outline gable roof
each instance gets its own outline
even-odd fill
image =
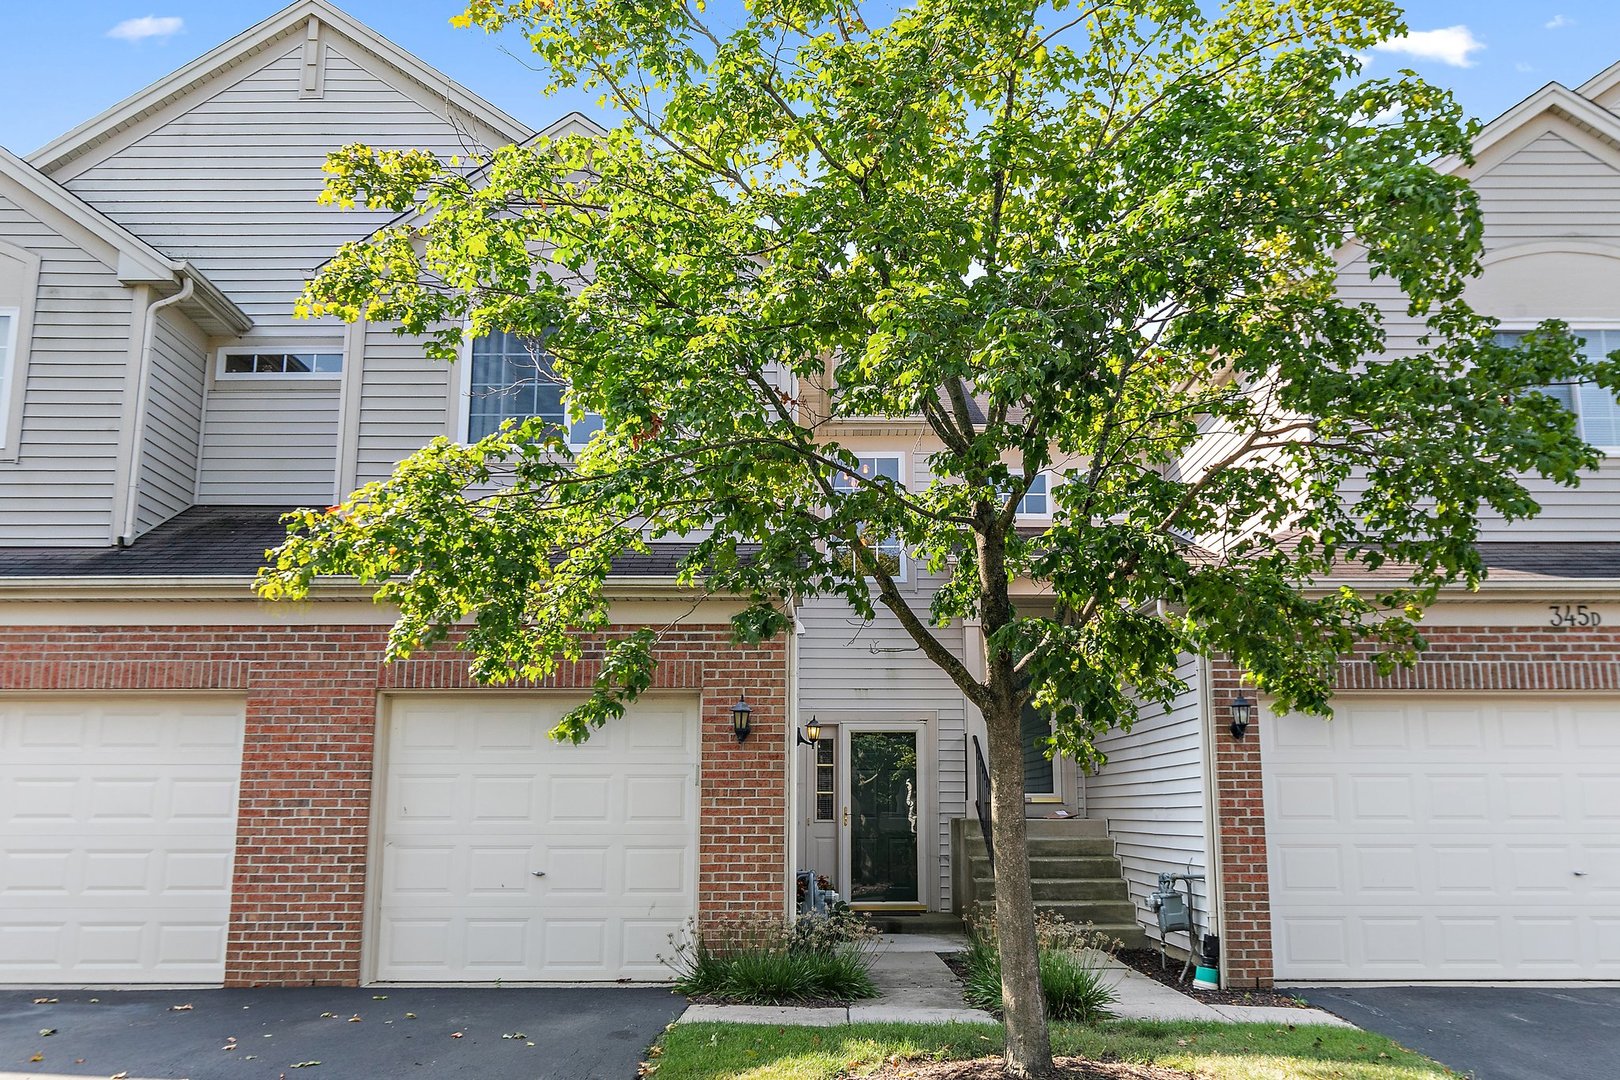
[[[106,253],[94,253],[98,259],[105,256],[121,282],[132,285],[178,286],[184,276],[194,281],[194,295],[182,306],[207,332],[240,334],[253,326],[252,319],[189,262],[175,261],[9,151],[0,146],[0,192],[8,189],[20,191],[73,223],[107,246]]]
[[[515,143],[532,137],[531,128],[324,0],[298,0],[270,17],[39,148],[26,159],[43,173],[52,173],[195,88],[295,34],[301,35],[312,18],[346,37],[420,87],[425,101],[447,101]]]
[[[1473,143],[1473,156],[1477,159],[1498,144],[1504,141],[1544,114],[1550,113],[1571,123],[1620,151],[1620,117],[1590,100],[1581,92],[1573,91],[1555,81],[1549,83],[1485,125]],[[1456,172],[1466,167],[1460,156],[1452,155],[1436,161],[1433,167],[1442,172]]]

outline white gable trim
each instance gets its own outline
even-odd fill
[[[206,320],[213,320],[211,327],[238,334],[252,327],[252,320],[210,281],[187,262],[173,260],[8,151],[0,147],[0,190],[19,197],[32,210],[56,218],[56,227],[65,229],[72,235],[68,237],[113,270],[123,285],[179,286],[183,277],[193,279],[195,296],[188,304]]]
[[[29,156],[28,161],[44,172],[53,174],[197,87],[240,65],[283,39],[289,48],[303,49],[313,19],[349,39],[415,84],[416,93],[408,95],[419,101],[449,103],[514,143],[533,135],[527,126],[323,0],[298,0],[290,6],[50,142]]]
[[[1433,165],[1438,171],[1468,175],[1484,166],[1485,159],[1500,145],[1508,142],[1548,114],[1573,125],[1607,146],[1611,153],[1620,152],[1620,117],[1554,81],[1525,99],[1486,125],[1473,143],[1473,155],[1478,165],[1471,167],[1455,154],[1439,160]]]

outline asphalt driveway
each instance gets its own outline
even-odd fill
[[[1289,991],[1366,1029],[1389,1037],[1477,1080],[1611,1080],[1620,1074],[1620,988],[1563,989],[1425,986],[1421,987],[1314,987]]]
[[[374,988],[157,991],[6,991],[0,994],[0,1079],[16,1076],[110,1076],[126,1072],[130,1078],[217,1080],[344,1080],[377,1077],[476,1077],[482,1080],[630,1080],[647,1047],[684,1008],[684,999],[658,988]],[[36,998],[59,1000],[35,1005]]]

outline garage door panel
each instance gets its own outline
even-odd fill
[[[697,807],[697,708],[693,699],[649,697],[580,746],[554,743],[546,736],[573,699],[503,695],[496,697],[401,696],[391,703],[385,784],[384,838],[374,952],[379,980],[600,980],[668,977],[657,956],[695,911]]]
[[[1335,720],[1277,717],[1263,729],[1276,974],[1280,979],[1418,979],[1609,978],[1620,976],[1610,945],[1620,880],[1620,702],[1559,698],[1519,699],[1504,706],[1482,698],[1340,699]]]
[[[243,727],[243,703],[218,698],[126,696],[114,699],[0,697],[0,943],[0,982],[34,984],[98,982],[143,983],[221,982],[224,976]]]

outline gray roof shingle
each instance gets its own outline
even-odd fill
[[[147,533],[129,547],[0,547],[0,578],[147,577],[251,577],[264,564],[266,551],[280,544],[287,534],[279,519],[292,508],[283,506],[194,506]],[[629,553],[616,560],[613,571],[616,576],[674,577],[681,560],[694,549],[691,543],[656,543],[650,553]]]

